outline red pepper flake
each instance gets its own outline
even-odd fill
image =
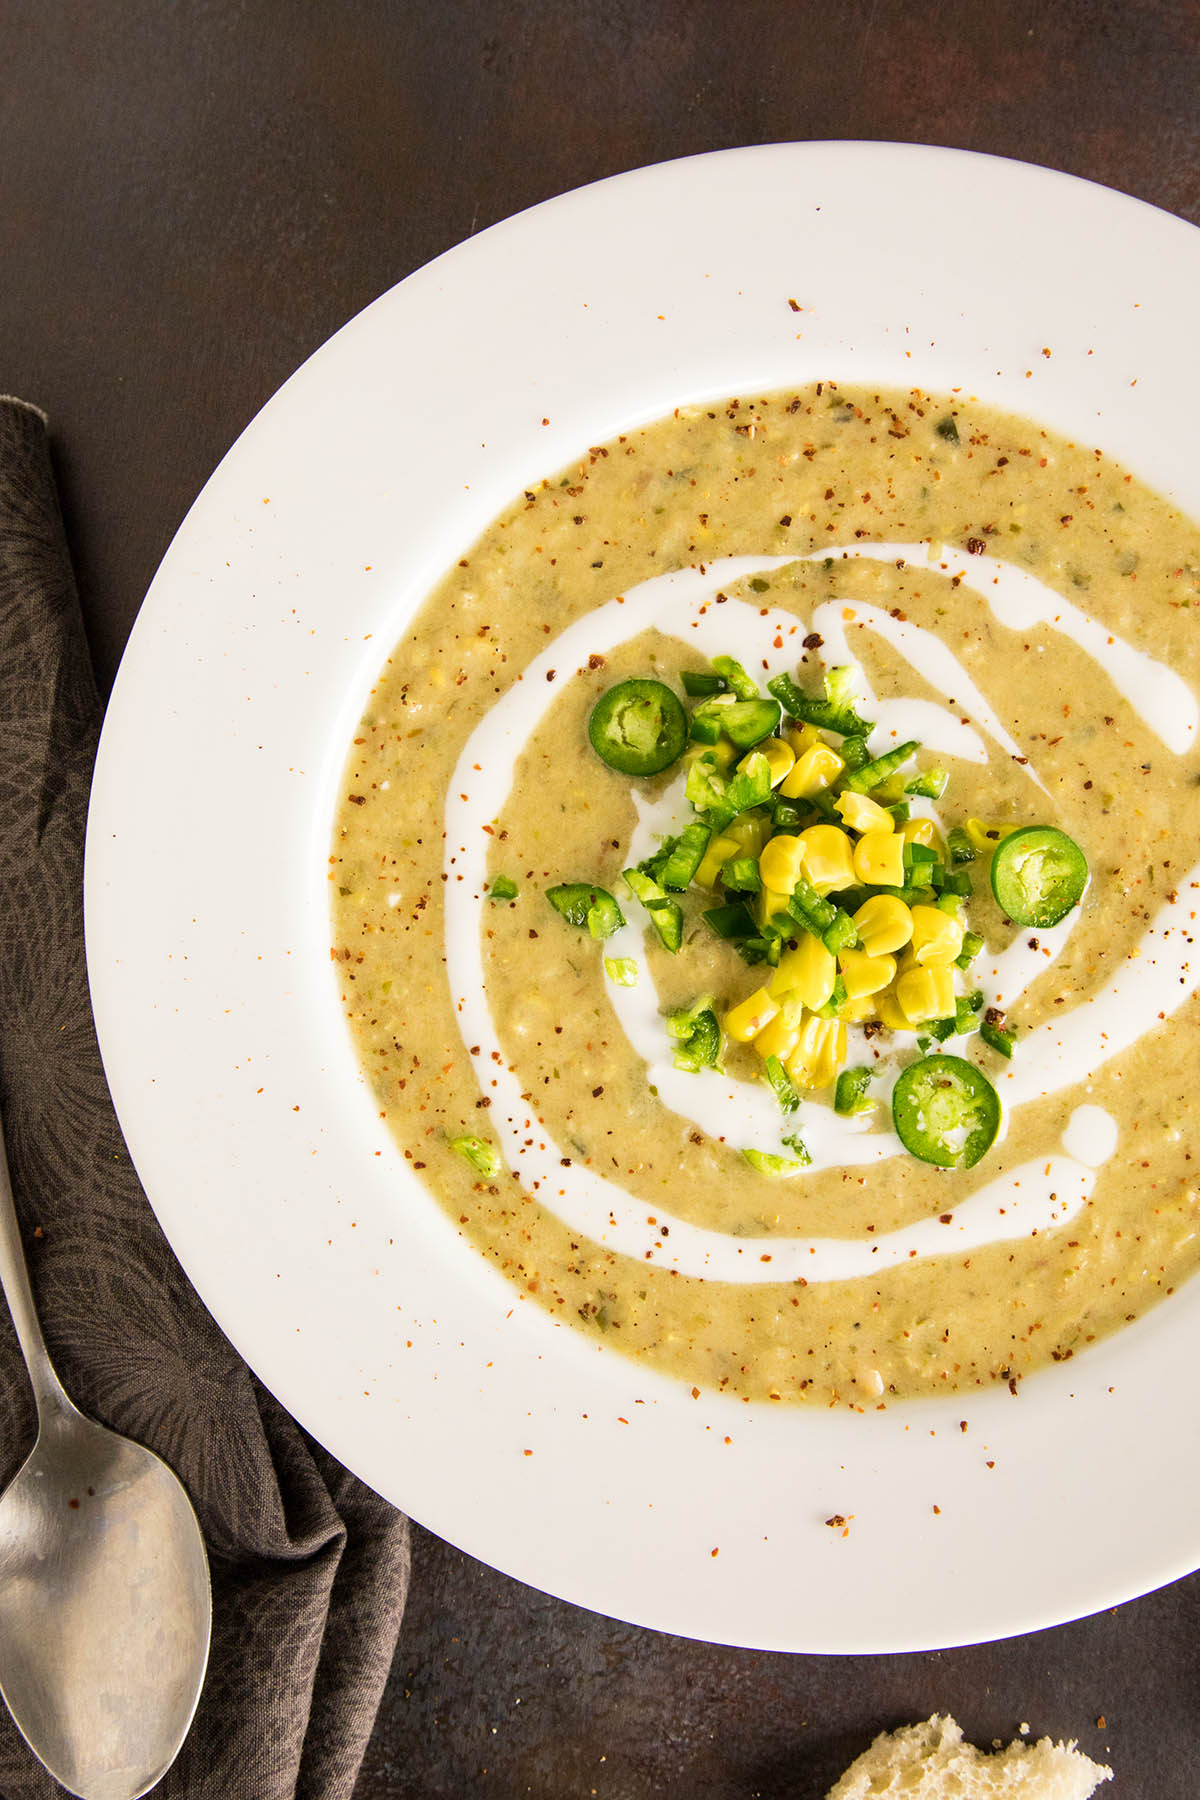
[[[986,548],[984,540],[977,537],[970,537],[967,541],[966,546],[967,552],[972,555],[982,554]]]

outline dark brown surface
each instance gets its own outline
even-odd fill
[[[961,4],[628,0],[432,5],[371,0],[195,0],[185,7],[149,0],[0,1],[0,386],[48,409],[94,655],[107,684],[144,591],[182,515],[229,444],[297,364],[375,295],[456,241],[538,200],[623,169],[696,151],[793,137],[907,139],[987,150],[1071,171],[1129,191],[1200,223],[1200,7],[1166,0],[962,0]],[[418,1533],[412,1598],[393,1677],[357,1790],[359,1800],[515,1795],[816,1800],[876,1729],[948,1707],[980,1743],[1020,1728],[1075,1737],[1118,1769],[1112,1793],[1189,1800],[1200,1788],[1200,1577],[1093,1620],[997,1646],[895,1658],[835,1659],[739,1653],[638,1632],[539,1596]],[[986,234],[987,219],[947,220],[948,234]],[[1154,1529],[1152,1498],[1130,1530]]]

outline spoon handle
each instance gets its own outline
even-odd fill
[[[0,1280],[31,1381],[40,1421],[50,1412],[69,1409],[71,1405],[52,1366],[35,1309],[19,1227],[4,1143],[2,1121],[0,1121]]]

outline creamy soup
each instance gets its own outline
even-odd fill
[[[599,447],[524,492],[445,577],[379,675],[349,757],[330,861],[334,959],[363,1070],[404,1155],[471,1245],[553,1318],[688,1383],[762,1401],[867,1404],[1006,1381],[1074,1355],[1175,1290],[1200,1259],[1192,1122],[1197,1077],[1194,930],[1200,891],[1199,686],[1200,529],[1103,453],[961,397],[852,389],[826,382],[805,390],[690,407]],[[831,668],[848,668],[873,726],[872,757],[909,738],[949,777],[943,797],[912,800],[940,833],[967,819],[1057,827],[1085,852],[1091,879],[1081,903],[1047,930],[1014,926],[992,896],[981,853],[964,910],[983,944],[963,981],[1015,1038],[1010,1059],[973,1034],[943,1045],[985,1073],[1003,1104],[997,1141],[973,1168],[938,1168],[906,1152],[888,1100],[899,1072],[931,1046],[920,1034],[851,1025],[850,1063],[872,1065],[869,1106],[846,1116],[819,1090],[784,1115],[751,1045],[726,1037],[718,1067],[677,1068],[665,1019],[707,997],[723,1021],[765,978],[702,920],[711,898],[684,892],[681,947],[668,950],[622,876],[695,816],[684,797],[682,765],[632,781],[600,761],[586,733],[597,700],[623,678],[651,677],[673,688],[727,654],[764,685],[784,673],[813,693]],[[617,898],[625,923],[602,943],[553,908],[546,892],[563,883],[595,884]]]

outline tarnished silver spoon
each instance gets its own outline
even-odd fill
[[[24,1739],[58,1782],[81,1800],[137,1800],[160,1780],[180,1750],[195,1712],[207,1663],[211,1623],[211,1588],[205,1547],[196,1516],[178,1479],[157,1456],[81,1414],[63,1390],[49,1359],[34,1308],[0,1129],[0,1278],[32,1383],[40,1427],[33,1450],[0,1499],[0,1690]]]

